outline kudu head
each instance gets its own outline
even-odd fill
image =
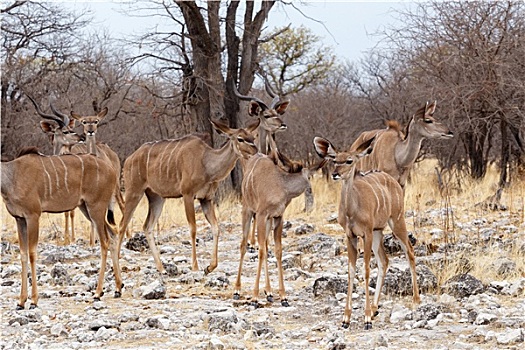
[[[99,124],[104,118],[108,112],[108,108],[104,107],[97,115],[93,116],[82,116],[72,111],[70,116],[75,120],[79,121],[83,128],[84,134],[87,136],[95,136]]]
[[[414,115],[409,125],[407,134],[414,133],[419,135],[420,137],[432,139],[443,139],[452,138],[453,134],[446,125],[438,121],[433,116],[436,108],[437,100],[431,103],[427,102],[426,105],[419,109]]]
[[[275,95],[269,86],[265,78],[265,86],[267,92],[273,99],[269,106],[257,97],[241,95],[234,84],[233,89],[234,93],[239,99],[249,101],[248,112],[250,116],[258,117],[260,120],[260,127],[267,131],[270,135],[279,131],[283,131],[287,129],[287,125],[283,121],[281,117],[285,112],[289,104],[290,100],[282,100],[279,96]]]
[[[321,137],[314,137],[314,143],[315,149],[318,155],[324,159],[333,161],[335,166],[332,176],[334,180],[344,179],[345,180],[353,177],[355,173],[355,169],[357,160],[366,156],[372,152],[372,144],[376,137],[366,141],[362,144],[353,152],[338,152],[329,140]]]
[[[66,115],[58,113],[51,102],[50,107],[54,114],[54,115],[43,113],[39,106],[31,96],[26,95],[33,104],[37,112],[42,118],[47,119],[41,121],[40,124],[41,129],[48,135],[49,139],[53,146],[53,153],[56,155],[63,153],[68,153],[71,147],[72,146],[82,141],[82,138],[72,130],[74,126],[75,121],[71,119]]]
[[[228,137],[232,145],[235,152],[239,157],[246,158],[257,153],[258,151],[256,144],[255,146],[254,138],[253,134],[258,127],[259,126],[259,122],[254,123],[245,128],[236,129],[228,127],[227,125],[217,120],[213,120],[209,119],[213,127],[219,134],[222,134]]]

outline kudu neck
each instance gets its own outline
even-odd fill
[[[399,167],[406,167],[414,163],[419,153],[421,146],[421,144],[424,138],[418,130],[413,119],[412,119],[409,125],[408,129],[408,133],[405,139],[397,144],[395,150],[396,163],[397,163]]]
[[[98,155],[96,144],[96,139],[95,134],[89,134],[87,135],[86,136],[86,140],[87,152],[96,156]]]
[[[206,157],[205,155],[204,164],[206,168],[206,172],[209,174],[212,179],[221,179],[227,176],[231,171],[234,167],[236,162],[240,157],[237,153],[231,140],[228,140],[221,148],[217,149],[212,149],[208,151]]]

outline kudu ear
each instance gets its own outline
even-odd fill
[[[370,139],[366,141],[361,144],[356,148],[356,152],[362,153],[360,152],[366,151],[366,154],[364,155],[371,153],[372,149],[371,145],[372,145],[376,138],[376,136],[375,136]]]
[[[228,136],[232,134],[232,130],[234,129],[229,128],[225,123],[221,122],[218,120],[214,120],[210,119],[210,123],[211,122],[214,129],[220,134],[224,134],[228,135]]]
[[[109,108],[105,107],[102,109],[103,110],[99,112],[97,116],[99,119],[103,119],[106,115],[108,113],[108,109]]]
[[[337,152],[331,142],[321,137],[315,137],[314,140],[314,146],[317,153],[321,158],[326,158],[335,159]]]
[[[290,101],[286,100],[286,101],[281,102],[276,105],[275,107],[275,111],[280,115],[284,114],[289,105]]]
[[[425,111],[425,115],[428,116],[432,116],[434,114],[437,102],[438,101],[435,101],[429,104],[428,101],[426,107]]]
[[[77,120],[81,121],[79,120],[83,117],[73,111],[71,111],[70,115],[72,116],[70,117],[76,120]]]
[[[249,103],[249,107],[248,112],[250,116],[259,116],[260,113],[264,110],[263,106],[261,106],[259,102],[255,101],[250,101]]]
[[[54,133],[54,131],[58,126],[58,124],[54,122],[44,121],[40,121],[40,126],[42,130],[46,133]]]

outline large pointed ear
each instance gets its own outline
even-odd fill
[[[73,119],[80,121],[80,119],[83,117],[73,111],[72,110],[70,114]]]
[[[437,102],[438,101],[435,101],[429,104],[428,101],[426,107],[425,112],[425,116],[432,116],[434,114]]]
[[[228,136],[232,134],[234,129],[229,128],[226,124],[218,120],[214,120],[210,119],[210,123],[211,122],[214,129],[220,134],[224,134],[228,135]]]
[[[248,112],[250,116],[259,116],[259,114],[265,109],[256,101],[250,101],[249,103],[249,107]]]
[[[69,119],[69,122],[67,126],[66,124],[66,128],[71,129],[72,129],[76,126],[75,125],[76,120],[74,119]]]
[[[59,125],[55,122],[49,121],[41,121],[40,124],[42,130],[46,133],[54,133],[54,132],[58,126]]]
[[[375,136],[368,140],[367,140],[361,144],[356,148],[356,152],[360,152],[367,151],[367,154],[372,152],[372,147],[369,147],[372,145],[376,138],[376,136]]]
[[[108,112],[108,109],[109,108],[105,107],[98,113],[97,117],[100,119],[103,119],[105,117]]]
[[[315,137],[314,140],[314,146],[317,153],[321,158],[326,158],[335,159],[337,152],[331,142],[321,137]]]
[[[286,100],[285,101],[278,103],[275,107],[275,111],[280,115],[284,114],[290,102],[291,101]]]
[[[260,124],[260,119],[255,119],[254,122],[250,123],[246,128],[246,131],[253,135],[254,133],[258,128]]]

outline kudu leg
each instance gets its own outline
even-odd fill
[[[96,233],[98,235],[101,248],[101,262],[99,270],[99,274],[97,282],[97,285],[94,297],[94,301],[99,301],[101,296],[103,295],[103,285],[106,265],[107,257],[107,233],[103,230],[105,230],[104,222],[105,223],[104,215],[104,211],[97,210],[96,207],[91,207],[90,205],[89,211],[87,205],[84,203],[78,207],[83,214],[90,223],[92,228]]]
[[[377,263],[378,267],[378,273],[376,287],[375,291],[374,298],[371,308],[372,308],[372,317],[374,317],[378,314],[378,310],[379,300],[384,281],[388,268],[388,258],[385,252],[384,247],[383,236],[383,232],[379,230],[375,230],[373,233],[373,238],[372,249],[376,258]]]
[[[420,304],[420,298],[418,285],[414,252],[413,247],[409,240],[408,235],[406,228],[406,224],[401,220],[394,224],[392,229],[393,231],[393,235],[397,238],[399,242],[401,247],[405,254],[409,263],[410,268],[412,277],[413,297],[413,304]]]
[[[115,280],[116,287],[114,296],[117,298],[121,297],[122,293],[122,289],[124,286],[122,280],[120,264],[119,260],[120,256],[119,257],[118,243],[119,241],[118,232],[113,231],[113,229],[110,224],[105,223],[105,228],[109,242],[109,248],[113,265],[113,269]]]
[[[154,259],[157,269],[161,274],[165,273],[164,267],[160,258],[160,253],[156,245],[155,240],[153,233],[153,230],[162,212],[163,206],[165,202],[164,198],[152,192],[146,191],[146,195],[148,200],[148,214],[145,222],[143,227],[146,238]]]
[[[29,261],[31,269],[32,282],[31,285],[32,289],[31,296],[31,302],[30,309],[36,308],[38,303],[37,273],[36,269],[37,253],[37,248],[39,232],[39,216],[33,215],[27,218],[27,231],[28,241]]]
[[[258,259],[258,263],[256,275],[252,297],[252,305],[258,307],[259,287],[261,272],[262,268],[266,262],[267,258],[267,251],[266,238],[269,231],[270,223],[270,218],[266,217],[267,216],[262,217],[259,215],[257,219],[257,238],[259,246]]]
[[[201,207],[205,216],[211,227],[213,238],[213,248],[211,261],[209,265],[204,269],[204,273],[207,274],[213,271],[217,267],[218,263],[218,245],[220,234],[219,228],[217,220],[214,209],[213,202],[209,199],[199,199]]]
[[[138,205],[144,194],[144,192],[133,193],[131,189],[126,190],[126,195],[125,202],[126,204],[124,208],[123,216],[119,224],[119,238],[118,245],[119,257],[120,255],[121,247],[124,236],[127,234],[128,228],[129,223]]]
[[[275,254],[277,262],[278,271],[279,287],[279,294],[281,302],[281,305],[286,307],[290,306],[287,300],[285,291],[283,270],[282,261],[282,237],[283,221],[282,217],[277,217],[279,218],[274,218],[274,234],[275,250]]]
[[[248,251],[251,251],[249,252],[254,253],[256,250],[256,228],[257,226],[256,221],[256,217],[254,214],[253,219],[253,223],[251,226],[251,230],[249,235],[248,246]]]
[[[363,239],[364,247],[364,262],[365,296],[365,330],[369,330],[372,329],[372,315],[369,292],[370,267],[370,263],[372,250],[373,232],[366,232]]]
[[[246,253],[247,249],[247,244],[252,218],[254,217],[254,213],[243,206],[241,215],[242,221],[242,238],[240,246],[240,258],[239,262],[238,273],[234,289],[233,300],[240,300],[241,284],[242,270],[244,257]]]
[[[25,218],[21,217],[16,217],[17,228],[18,232],[18,237],[20,248],[21,272],[21,290],[18,303],[16,309],[20,310],[24,309],[27,300],[28,294],[28,252],[29,248],[28,241],[27,222]],[[34,279],[33,282],[37,282]]]
[[[69,220],[69,212],[64,212],[64,216],[65,220],[63,236],[66,244],[68,244],[69,232],[69,225],[70,227]],[[61,244],[60,243],[60,237],[57,236],[57,245]]]
[[[351,315],[352,309],[352,301],[353,285],[355,278],[356,272],[357,250],[357,237],[350,232],[347,232],[346,240],[347,242],[348,266],[348,287],[343,320],[342,325],[343,328],[348,328],[350,324]]]
[[[191,256],[192,260],[192,271],[199,271],[198,264],[196,253],[196,224],[194,202],[193,195],[189,194],[183,196],[183,198],[186,216],[190,229],[190,235],[192,247],[192,252]]]
[[[70,243],[75,243],[75,210],[74,210],[69,211],[69,212],[71,227],[71,239]],[[68,214],[66,211],[66,215]]]

